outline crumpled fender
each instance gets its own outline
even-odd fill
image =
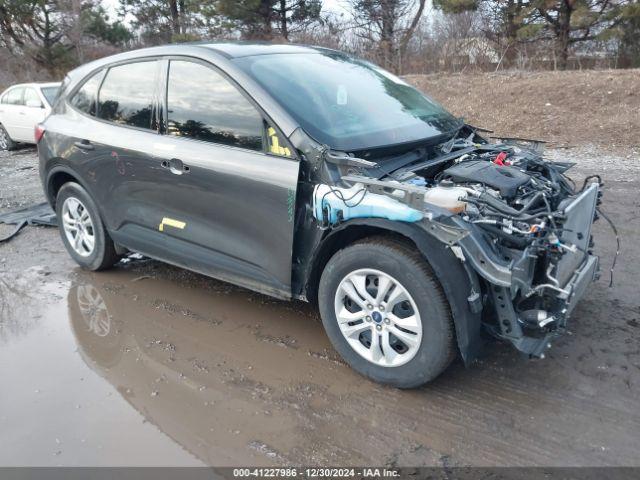
[[[428,233],[426,226],[419,222],[415,223],[397,222],[376,218],[361,218],[348,221],[334,228],[324,241],[332,235],[342,230],[355,226],[369,226],[379,228],[398,233],[412,240],[429,263],[440,281],[451,309],[454,322],[457,342],[464,363],[468,366],[479,356],[483,343],[481,336],[481,308],[472,309],[469,299],[473,293],[481,295],[478,278],[475,272],[464,265],[447,245]]]

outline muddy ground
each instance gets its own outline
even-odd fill
[[[357,375],[334,354],[315,311],[305,304],[282,302],[151,260],[133,258],[102,274],[83,272],[70,260],[54,228],[29,227],[0,250],[0,465],[235,465],[306,464],[415,466],[498,465],[640,465],[640,322],[639,213],[640,163],[605,154],[596,147],[550,151],[550,157],[579,161],[574,177],[579,180],[588,173],[605,173],[605,208],[620,229],[623,245],[612,289],[607,286],[615,242],[604,220],[596,223],[597,250],[602,256],[603,274],[575,311],[570,334],[555,343],[545,361],[527,361],[506,345],[494,344],[480,363],[466,370],[458,360],[436,382],[420,390],[404,391],[379,386]],[[0,155],[0,212],[42,200],[34,149]]]

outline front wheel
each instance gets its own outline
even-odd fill
[[[4,150],[5,151],[9,151],[15,149],[17,143],[13,141],[4,127],[0,123],[0,151]]]
[[[401,388],[417,387],[432,380],[445,370],[455,355],[453,325],[449,306],[437,278],[425,260],[415,248],[402,241],[380,237],[364,240],[339,251],[330,259],[322,273],[318,295],[320,311],[324,326],[334,347],[355,370],[376,381]]]

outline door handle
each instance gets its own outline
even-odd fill
[[[190,171],[189,167],[183,164],[182,160],[175,158],[168,160],[163,160],[161,163],[162,168],[169,169],[171,173],[177,175],[181,175]]]
[[[95,147],[87,140],[81,140],[83,141],[78,141],[74,142],[74,145],[79,148],[83,150],[89,151],[94,150]]]

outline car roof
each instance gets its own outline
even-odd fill
[[[231,41],[227,42],[200,42],[191,44],[211,49],[229,58],[235,58],[259,55],[282,54],[317,53],[331,50],[326,48],[314,46],[294,44],[276,44],[265,42],[250,42]]]
[[[175,44],[171,44],[132,50],[95,60],[79,67],[69,72],[70,76],[79,73],[85,74],[88,70],[115,62],[131,60],[142,57],[156,55],[178,55],[188,52],[193,53],[197,51],[207,51],[215,55],[231,60],[235,58],[260,55],[277,54],[312,53],[330,52],[343,53],[322,47],[292,44],[273,44],[265,42],[225,41],[216,42],[204,41]]]
[[[33,82],[29,83],[22,83],[11,85],[6,90],[11,89],[17,87],[38,87],[42,88],[47,87],[58,87],[62,84],[59,82]]]

